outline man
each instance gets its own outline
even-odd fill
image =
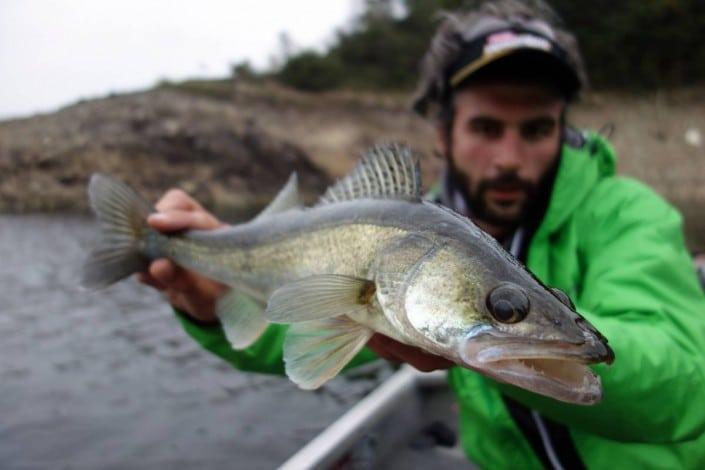
[[[468,369],[451,367],[448,378],[460,404],[462,444],[470,459],[485,468],[622,468],[640,464],[647,467],[694,468],[705,463],[705,343],[705,303],[683,242],[680,215],[652,191],[637,182],[615,177],[615,157],[610,145],[597,135],[573,131],[565,125],[566,108],[585,82],[574,38],[554,25],[544,5],[534,8],[513,0],[486,4],[469,13],[448,15],[436,35],[427,55],[414,109],[434,119],[438,133],[438,147],[447,160],[447,170],[435,198],[472,219],[529,267],[543,281],[568,293],[581,313],[609,339],[617,357],[613,367],[595,366],[604,386],[604,402],[590,408],[564,404],[486,378]],[[230,349],[213,313],[213,303],[223,288],[162,260],[154,262],[142,280],[166,292],[182,319],[185,329],[203,346],[243,370],[282,372],[281,348],[285,327],[271,326],[253,346],[239,353]],[[159,230],[212,229],[221,224],[184,193],[170,190],[159,203],[150,223]],[[445,360],[377,335],[356,359],[356,364],[379,356],[427,370],[453,366]]]

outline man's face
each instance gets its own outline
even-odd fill
[[[498,84],[482,84],[460,90],[454,94],[455,111],[449,141],[444,133],[439,133],[442,149],[449,158],[456,182],[464,187],[476,218],[496,226],[514,226],[520,223],[531,207],[539,188],[558,157],[560,145],[560,120],[565,104],[561,98],[542,88],[528,85]]]

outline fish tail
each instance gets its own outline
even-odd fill
[[[100,237],[97,247],[93,249],[83,267],[81,275],[81,283],[85,288],[96,289],[106,287],[132,274],[144,270],[150,261],[142,252],[141,248],[149,233],[154,231],[150,229],[146,221],[147,217],[154,210],[132,188],[105,175],[93,174],[90,180],[88,191],[91,206],[100,223]]]

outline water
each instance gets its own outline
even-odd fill
[[[36,215],[32,216],[1,216],[0,221],[0,414],[0,466],[4,469],[52,468],[56,469],[271,468],[282,462],[373,388],[389,371],[383,367],[373,374],[355,379],[338,378],[320,392],[302,392],[285,378],[241,373],[200,348],[182,330],[168,306],[156,292],[130,279],[101,292],[82,292],[77,286],[77,272],[94,235],[93,221],[77,217]]]

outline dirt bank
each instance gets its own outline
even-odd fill
[[[81,102],[55,113],[0,123],[0,211],[13,212],[68,210],[85,210],[84,186],[91,171],[116,173],[154,199],[169,186],[180,186],[219,212],[251,213],[268,201],[294,169],[299,173],[306,195],[312,200],[331,179],[344,174],[358,157],[359,152],[375,142],[395,140],[406,142],[426,157],[421,161],[427,185],[435,179],[443,162],[433,156],[434,131],[427,123],[407,112],[407,95],[341,92],[308,95],[268,83],[252,84],[221,80],[165,84],[149,91]],[[687,217],[687,232],[692,246],[705,249],[705,223],[699,215],[705,202],[705,94],[702,89],[634,96],[606,93],[593,93],[571,111],[570,120],[577,126],[595,129],[615,128],[610,137],[620,156],[619,172],[646,182],[678,206]]]

